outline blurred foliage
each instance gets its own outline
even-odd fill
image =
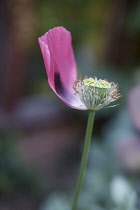
[[[22,160],[17,152],[17,146],[18,144],[16,139],[19,138],[14,134],[11,133],[7,134],[1,135],[0,139],[0,193],[1,195],[14,193],[15,192],[25,192],[31,194],[37,195],[36,193],[38,192],[39,188],[39,183],[37,177],[23,164]]]
[[[133,8],[131,12],[128,16],[128,18],[126,24],[126,29],[129,35],[133,36],[137,36],[136,37],[140,35],[140,2],[138,1]]]

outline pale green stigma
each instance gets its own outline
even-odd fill
[[[91,86],[91,87],[106,88],[111,88],[111,83],[110,83],[105,80],[99,79],[99,81],[96,77],[94,78],[90,78],[92,77],[85,79],[83,81],[84,85]]]
[[[80,99],[87,108],[87,109],[96,111],[108,105],[109,103],[114,101],[120,98],[121,96],[119,92],[118,94],[118,85],[112,82],[110,84],[108,81],[100,79],[98,80],[97,78],[93,78],[89,77],[91,78],[85,78],[83,81],[79,80],[74,83],[74,89],[76,93],[79,97]]]

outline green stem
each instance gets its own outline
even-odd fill
[[[87,126],[85,138],[85,142],[83,152],[81,163],[79,175],[76,188],[74,199],[72,207],[72,210],[76,210],[78,200],[82,186],[84,176],[87,163],[88,156],[90,145],[91,138],[92,134],[93,125],[94,121],[95,113],[94,111],[89,111],[89,114]]]

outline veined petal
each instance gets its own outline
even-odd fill
[[[60,98],[69,106],[78,109],[87,109],[85,105],[79,99],[74,93],[73,85],[74,83],[77,79],[77,69],[75,59],[71,42],[72,42],[71,33],[64,28],[62,27],[57,27],[50,30],[44,35],[38,39],[43,57],[47,75],[48,75],[48,81],[50,86],[57,95]]]

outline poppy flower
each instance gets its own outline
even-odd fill
[[[86,78],[82,81],[83,80],[78,80],[77,75],[77,68],[74,54],[72,46],[72,40],[71,33],[63,27],[55,27],[42,36],[38,39],[41,50],[43,57],[47,75],[48,77],[48,82],[50,86],[55,93],[64,103],[73,108],[81,110],[93,110],[95,111],[100,109],[112,102],[116,100],[120,97],[120,93],[118,93],[118,85],[112,82],[110,83],[105,80],[97,80],[97,78]]]

